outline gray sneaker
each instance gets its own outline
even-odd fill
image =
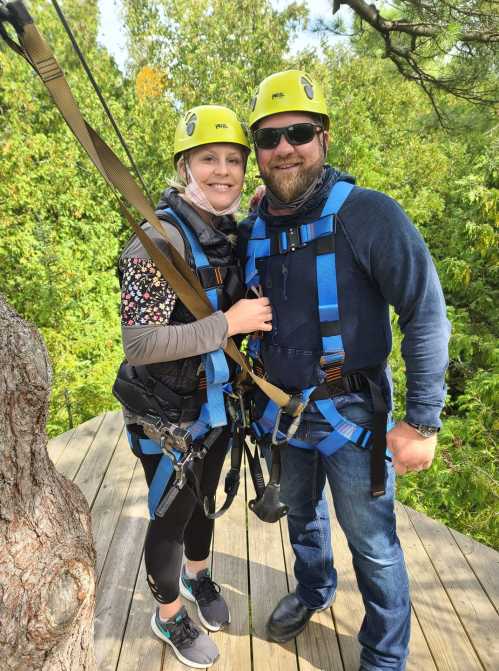
[[[199,668],[206,668],[211,666],[219,656],[218,648],[209,636],[197,628],[189,617],[186,608],[182,607],[180,611],[172,618],[166,622],[160,619],[158,607],[152,615],[151,624],[153,632],[161,639],[171,646],[176,657],[183,663],[190,667]]]
[[[225,625],[230,623],[230,615],[228,607],[220,592],[220,586],[212,580],[208,569],[203,570],[198,573],[195,579],[190,579],[186,576],[185,567],[183,567],[180,582],[180,592],[187,599],[196,603],[199,618],[202,624],[210,631],[218,631]]]

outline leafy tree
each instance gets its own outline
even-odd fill
[[[439,92],[445,92],[474,103],[493,104],[499,100],[499,90],[497,82],[497,51],[499,43],[499,16],[497,12],[497,2],[490,0],[425,0],[397,0],[392,3],[369,3],[362,0],[333,0],[333,15],[343,5],[349,6],[356,15],[354,38],[363,35],[365,25],[369,25],[378,56],[389,59],[403,77],[418,84],[429,97],[436,113],[443,123]],[[334,19],[330,22],[319,22],[318,29],[344,35],[344,25],[340,19]]]
[[[43,334],[53,362],[54,378],[48,429],[51,435],[68,429],[69,413],[75,425],[112,405],[110,384],[121,355],[117,315],[118,293],[114,268],[119,245],[120,221],[112,198],[53,106],[45,89],[24,61],[2,46],[0,53],[0,104],[5,122],[0,130],[2,158],[0,162],[0,255],[4,278],[2,289],[10,303],[26,318],[34,322]],[[64,6],[69,20],[81,38],[83,50],[95,64],[95,76],[103,83],[109,98],[126,102],[121,75],[105,51],[97,46],[97,2],[66,2]],[[62,63],[74,92],[90,122],[98,128],[102,127],[102,111],[52,8],[46,3],[35,12],[37,21]]]

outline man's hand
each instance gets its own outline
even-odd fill
[[[256,210],[260,202],[264,196],[266,189],[264,185],[260,185],[255,188],[255,190],[250,200],[249,207],[252,211]]]
[[[427,469],[430,467],[434,457],[437,440],[437,434],[426,439],[418,433],[415,429],[405,422],[403,421],[397,423],[393,429],[387,433],[387,447],[392,452],[393,458],[393,465],[397,474],[402,475],[412,471],[418,471]]]

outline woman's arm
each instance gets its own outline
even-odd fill
[[[121,259],[121,269],[123,274],[121,300],[121,319],[123,347],[128,361],[133,365],[141,365],[175,360],[205,353],[224,347],[227,341],[228,322],[223,313],[218,311],[208,317],[188,324],[170,325],[170,319],[177,299],[175,294],[150,259],[133,256]]]

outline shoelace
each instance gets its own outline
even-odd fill
[[[211,579],[211,577],[206,575],[197,580],[193,590],[195,596],[198,603],[207,604],[217,599],[221,589],[219,585]]]
[[[175,621],[175,625],[169,629],[171,635],[171,639],[175,646],[179,646],[193,641],[201,634],[187,614],[180,619]]]

